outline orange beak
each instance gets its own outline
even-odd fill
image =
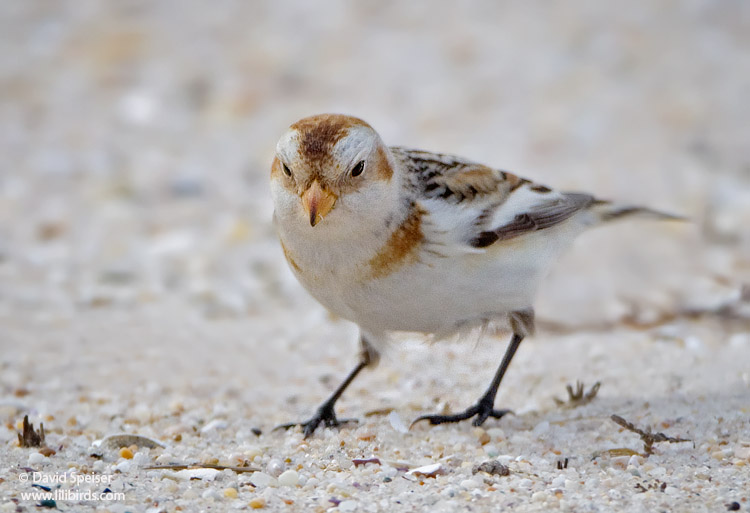
[[[322,188],[316,179],[302,195],[302,202],[306,212],[309,214],[310,223],[313,227],[327,215],[333,208],[337,199],[336,195]]]

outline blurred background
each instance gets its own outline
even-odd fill
[[[284,2],[261,1],[173,2],[72,0],[55,2],[2,2],[0,14],[0,323],[27,327],[57,325],[90,311],[155,311],[171,304],[179,314],[217,319],[253,317],[273,326],[276,312],[306,312],[317,309],[287,271],[273,232],[267,179],[276,141],[289,123],[319,112],[342,112],[362,117],[375,127],[387,143],[462,155],[563,189],[579,190],[689,216],[691,224],[634,223],[600,230],[582,237],[553,273],[540,298],[540,314],[549,326],[582,326],[623,322],[649,323],[679,315],[733,308],[747,300],[750,256],[750,3],[740,0],[648,0],[613,6],[595,0],[566,2]]]
[[[418,464],[430,454],[452,454],[468,464],[484,454],[470,425],[401,433],[386,415],[363,416],[369,410],[393,411],[406,422],[424,413],[464,409],[485,388],[508,339],[490,333],[479,343],[424,344],[417,335],[406,335],[378,369],[360,376],[337,405],[340,416],[363,418],[359,428],[322,432],[303,445],[300,433],[270,433],[271,426],[307,417],[355,362],[356,328],[334,320],[296,283],[283,258],[273,229],[268,177],[277,139],[296,119],[322,112],[342,112],[366,119],[387,143],[461,155],[556,187],[686,215],[690,223],[635,222],[616,224],[582,235],[545,283],[536,306],[540,330],[519,352],[499,392],[498,404],[519,414],[486,424],[501,452],[533,460],[528,477],[552,468],[559,452],[584,469],[591,502],[569,507],[590,510],[601,497],[614,498],[611,480],[590,453],[623,443],[609,418],[614,411],[643,426],[673,427],[667,433],[696,440],[696,448],[666,449],[652,475],[671,485],[651,509],[675,509],[673,491],[684,496],[686,510],[709,501],[714,511],[746,489],[750,332],[750,5],[747,0],[523,1],[193,1],[7,0],[0,2],[0,453],[10,475],[0,479],[0,497],[27,489],[12,473],[27,467],[118,474],[113,490],[127,490],[128,500],[154,512],[155,502],[200,486],[203,509],[212,508],[212,484],[187,481],[179,485],[139,468],[148,462],[217,462],[234,466],[248,459],[266,469],[300,464],[303,477],[317,475],[333,454],[372,455]],[[116,454],[92,459],[92,441],[123,430],[168,441],[164,452],[139,449],[134,466]],[[566,415],[552,400],[576,380],[603,385],[590,411],[564,429],[547,421]],[[359,497],[393,493],[346,474],[327,471],[321,484],[289,492],[301,505],[306,494],[328,505],[331,479],[358,481],[346,492]],[[24,414],[45,427],[53,458],[18,447],[17,434]],[[679,491],[681,476],[695,475],[690,493]],[[470,466],[435,483],[464,479]],[[632,480],[621,486],[623,497],[637,493]],[[255,492],[243,487],[239,497],[246,502]],[[134,511],[123,502],[110,511]],[[408,489],[403,504],[418,496]]]

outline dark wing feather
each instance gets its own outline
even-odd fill
[[[554,226],[568,219],[576,213],[592,204],[595,200],[593,196],[580,193],[565,193],[554,200],[536,205],[534,210],[516,215],[511,222],[492,230],[480,232],[470,243],[473,247],[481,248],[489,246],[496,242],[508,240],[527,233],[544,229]]]

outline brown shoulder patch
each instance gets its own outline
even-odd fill
[[[391,235],[387,242],[369,262],[371,278],[379,278],[389,275],[405,264],[417,260],[417,251],[423,240],[422,221],[425,211],[416,206],[402,223]]]
[[[364,120],[350,116],[335,114],[323,114],[304,118],[293,124],[291,128],[297,131],[299,135],[299,152],[301,157],[309,161],[324,159],[330,152],[334,145],[347,134],[349,128],[356,126],[369,126]]]
[[[517,175],[510,173],[506,173],[507,177],[507,180],[510,185],[510,192],[514,191],[525,184],[532,183],[528,180],[517,176]]]
[[[499,181],[498,176],[494,170],[484,165],[475,165],[464,169],[459,172],[450,174],[445,177],[444,182],[446,187],[464,196],[472,197],[478,194],[484,194],[493,192],[497,190]]]

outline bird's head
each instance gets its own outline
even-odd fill
[[[323,114],[302,119],[290,126],[278,142],[271,172],[271,190],[278,220],[291,228],[310,230],[316,232],[343,235],[349,232],[363,229],[362,222],[367,222],[369,226],[377,226],[391,214],[398,197],[398,187],[394,176],[395,166],[390,152],[373,128],[360,119],[346,115]]]

